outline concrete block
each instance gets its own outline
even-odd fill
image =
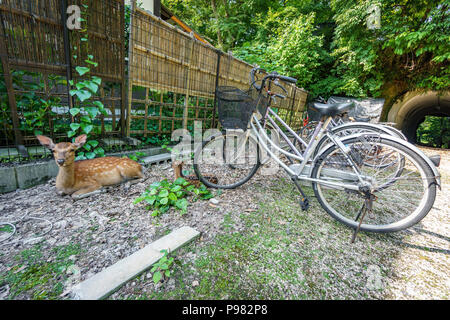
[[[171,154],[169,153],[163,153],[165,154],[160,154],[147,157],[141,159],[145,164],[160,163],[171,159]]]
[[[43,183],[56,176],[58,171],[56,164],[53,160],[48,162],[22,165],[16,167],[17,179],[18,188],[22,189],[26,189]]]
[[[151,148],[140,152],[142,152],[144,153],[148,156],[151,156],[160,154],[168,152],[167,151],[167,150],[160,147],[153,147],[155,148]]]
[[[3,193],[15,191],[17,188],[17,183],[16,179],[15,170],[13,167],[3,167],[5,168],[0,168],[0,193]]]
[[[131,137],[127,137],[126,139],[125,137],[126,142],[130,145],[134,146],[138,146],[138,145],[142,144],[142,141],[139,140],[135,138]]]
[[[168,151],[160,147],[151,147],[153,148],[141,149],[143,150],[125,151],[108,154],[108,156],[115,156],[119,157],[133,155],[137,153],[138,152],[145,154],[146,156],[150,156],[160,154]]]
[[[104,138],[103,140],[102,138],[102,142],[108,146],[122,146],[127,144],[126,142],[121,139],[117,138]]]
[[[164,249],[170,252],[174,251],[198,237],[200,233],[192,228],[186,226],[176,230],[127,257],[73,287],[70,294],[72,299],[87,300],[96,300],[105,298],[115,291],[125,283],[151,267],[155,263],[164,255],[160,251]]]

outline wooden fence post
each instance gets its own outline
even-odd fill
[[[74,102],[73,98],[70,94],[71,86],[69,81],[72,80],[72,69],[71,58],[72,60],[71,53],[70,44],[69,33],[67,25],[67,0],[61,0],[61,21],[63,28],[63,36],[64,48],[66,68],[67,92],[68,96],[69,109],[72,109],[74,106]],[[72,121],[73,123],[73,116]]]
[[[294,107],[296,95],[297,90],[295,85],[292,85],[291,88],[291,95],[293,90],[294,94],[292,99],[294,100],[292,100],[290,116],[289,122],[289,126],[291,126],[292,122],[292,118],[294,110]]]
[[[2,19],[0,27],[0,56],[1,62],[3,66],[3,70],[9,105],[11,113],[11,118],[13,123],[13,127],[15,138],[15,143],[17,147],[18,147],[24,144],[24,140],[21,132],[20,131],[20,125],[15,97],[11,72],[8,59],[8,55],[6,43],[6,35],[3,28],[4,24]]]

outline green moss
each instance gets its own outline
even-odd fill
[[[67,258],[71,256],[80,254],[81,250],[79,244],[72,244],[65,246],[59,246],[51,249],[52,257],[46,260],[44,257],[43,244],[39,244],[30,249],[22,250],[15,258],[18,264],[10,267],[7,272],[0,274],[0,283],[7,283],[10,287],[9,299],[13,299],[21,294],[25,294],[33,299],[38,300],[58,299],[64,288],[63,282],[67,279],[66,270],[73,262]]]

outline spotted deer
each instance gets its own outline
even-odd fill
[[[75,151],[80,148],[86,143],[87,135],[82,135],[76,138],[74,143],[64,142],[54,144],[52,140],[45,136],[38,135],[37,138],[41,144],[51,150],[53,153],[55,161],[59,168],[58,174],[56,178],[56,188],[61,195],[65,194],[70,195],[76,200],[95,194],[102,192],[102,187],[120,184],[128,180],[135,180],[144,178],[143,168],[140,164],[128,158],[110,157],[106,157],[87,160],[75,161]]]

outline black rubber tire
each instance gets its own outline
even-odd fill
[[[383,125],[383,127],[394,133],[393,136],[397,136],[403,140],[407,141],[407,139],[405,135],[398,129],[397,129],[394,127],[389,126],[387,125]]]
[[[385,145],[395,148],[402,152],[404,157],[408,156],[413,159],[423,172],[426,179],[426,188],[419,207],[406,217],[397,222],[379,226],[370,225],[362,223],[360,230],[365,231],[383,233],[400,231],[413,226],[425,217],[431,209],[434,203],[436,195],[436,185],[433,172],[423,158],[412,150],[399,143],[380,138],[380,142]],[[312,185],[315,195],[318,201],[328,214],[330,214],[333,218],[350,227],[356,229],[358,222],[345,217],[341,214],[336,214],[335,210],[328,205],[326,200],[323,196],[318,187],[319,183],[313,182]],[[311,174],[312,178],[318,179],[321,177],[318,176],[321,165],[331,153],[339,147],[332,145],[323,152],[316,161]],[[357,142],[357,137],[342,141],[346,145]],[[386,188],[380,188],[380,191],[386,190]],[[395,199],[391,201],[397,201]]]

